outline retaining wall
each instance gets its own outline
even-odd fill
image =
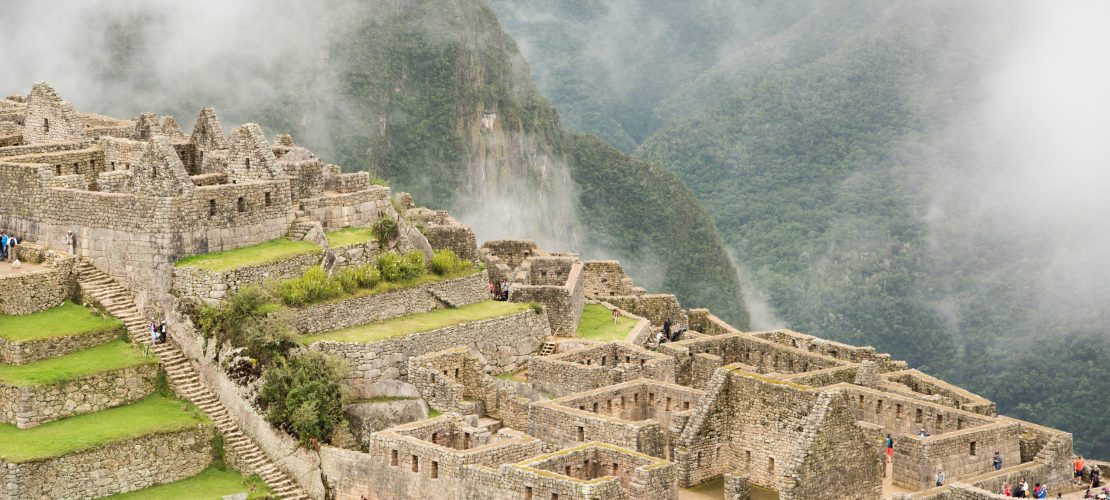
[[[153,392],[157,367],[156,363],[137,366],[100,373],[60,383],[26,386],[0,384],[0,421],[14,424],[22,430],[51,421],[74,415],[96,412],[139,400]]]

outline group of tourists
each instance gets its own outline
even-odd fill
[[[502,301],[508,301],[511,284],[507,280],[503,279],[498,282],[489,282],[489,292],[493,300]]]
[[[7,230],[4,230],[0,235],[0,260],[11,262],[15,261],[15,249],[20,240],[14,233]]]
[[[1027,479],[1023,477],[1020,481],[1015,484],[1007,483],[1004,486],[1001,494],[1006,497],[1029,498],[1048,498],[1047,486],[1040,483],[1035,483],[1032,490]],[[1062,497],[1062,493],[1058,493],[1057,498]]]
[[[656,346],[665,342],[673,342],[679,340],[686,329],[681,327],[675,328],[669,318],[664,320],[661,330],[656,333],[655,340]],[[614,322],[619,311],[614,308]]]
[[[1101,482],[1101,468],[1096,464],[1087,464],[1081,455],[1074,460],[1074,483],[1077,485],[1085,485],[1087,488],[1084,498],[1106,499],[1110,498],[1110,488],[1103,487],[1100,492]]]
[[[164,320],[157,324],[153,318],[148,325],[151,341],[150,340],[151,345],[165,342],[167,338],[167,328],[166,323]]]

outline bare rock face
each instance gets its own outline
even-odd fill
[[[423,399],[391,399],[383,397],[376,400],[355,403],[344,406],[344,412],[350,423],[350,431],[356,438],[361,448],[365,449],[369,447],[371,433],[386,429],[394,426],[429,418],[429,407]]]

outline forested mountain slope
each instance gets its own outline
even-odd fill
[[[1110,398],[1094,381],[1110,376],[1110,318],[1106,313],[1110,292],[1098,279],[1105,268],[1093,250],[1102,238],[1091,221],[1102,211],[1066,217],[1025,218],[1031,204],[999,201],[1037,199],[1036,189],[1012,197],[1005,182],[1023,160],[1016,145],[992,139],[999,124],[979,117],[1003,62],[1000,48],[1016,43],[1020,14],[999,3],[863,1],[795,5],[793,10],[752,1],[673,12],[648,0],[615,2],[616,7],[560,1],[509,8],[514,2],[494,0],[494,5],[534,66],[541,86],[563,109],[600,109],[615,114],[608,123],[591,119],[592,114],[567,114],[573,125],[621,142],[624,135],[638,143],[635,155],[656,162],[678,174],[713,215],[724,238],[782,321],[794,329],[849,342],[869,344],[996,400],[1001,412],[1074,431],[1077,450],[1110,456],[1110,419],[1101,410]],[[633,67],[653,67],[665,74],[682,50],[668,46],[694,35],[690,46],[713,55],[676,69],[684,81],[634,103],[635,112],[623,113],[629,86],[607,83],[608,76],[630,66],[622,62],[599,68],[597,54],[576,52],[591,45],[588,36],[571,37],[622,18],[652,21],[637,25],[646,33],[617,36],[644,56]],[[613,125],[642,119],[652,117],[645,139]],[[750,23],[762,27],[751,33],[723,34],[713,27],[733,26],[740,31]],[[572,92],[577,82],[593,82],[589,92]],[[1050,213],[1058,208],[1033,204]]]

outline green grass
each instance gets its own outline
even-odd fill
[[[249,492],[252,485],[256,486],[256,491],[248,495],[249,499],[265,498],[272,493],[261,479],[256,476],[246,477],[233,470],[221,470],[211,466],[199,474],[190,478],[166,484],[149,487],[141,490],[114,495],[106,498],[114,500],[194,500],[220,500],[223,496],[239,493]]]
[[[60,305],[50,309],[26,315],[0,315],[0,338],[10,341],[22,341],[44,339],[102,331],[123,326],[123,322],[115,318],[101,316],[93,309],[81,306],[70,301],[66,301]]]
[[[158,359],[153,356],[147,357],[128,343],[121,340],[117,340],[103,345],[62,356],[43,360],[23,365],[12,365],[0,364],[0,382],[21,386],[29,386],[42,385],[70,380],[97,373],[147,364],[157,363]]]
[[[411,280],[399,282],[388,282],[383,280],[371,288],[361,288],[349,294],[345,294],[325,300],[310,303],[303,306],[287,306],[279,303],[277,307],[308,307],[337,302],[409,288],[427,284],[452,280],[474,275],[481,271],[477,268],[472,268],[463,271],[441,276],[429,272]]]
[[[362,244],[375,239],[372,228],[350,227],[325,233],[330,247],[341,247],[358,244]]]
[[[203,269],[215,272],[224,272],[247,266],[258,265],[284,260],[302,255],[323,252],[319,246],[309,241],[294,241],[284,238],[280,238],[254,245],[221,252],[217,252],[188,256],[177,261],[174,267],[191,267]]]
[[[22,431],[11,424],[0,424],[0,459],[16,463],[56,457],[146,435],[184,430],[201,424],[210,425],[210,421],[198,410],[189,403],[156,395],[152,395],[135,403],[98,412],[61,419]]]
[[[603,306],[596,304],[587,304],[584,308],[577,330],[577,336],[585,339],[603,341],[623,341],[638,321],[620,316],[616,324],[614,324],[611,311]]]
[[[301,341],[306,344],[321,341],[333,341],[355,343],[368,343],[401,336],[438,329],[450,326],[513,314],[530,309],[528,304],[493,301],[486,301],[457,308],[437,309],[427,313],[415,314],[328,332],[316,335],[302,337]]]

